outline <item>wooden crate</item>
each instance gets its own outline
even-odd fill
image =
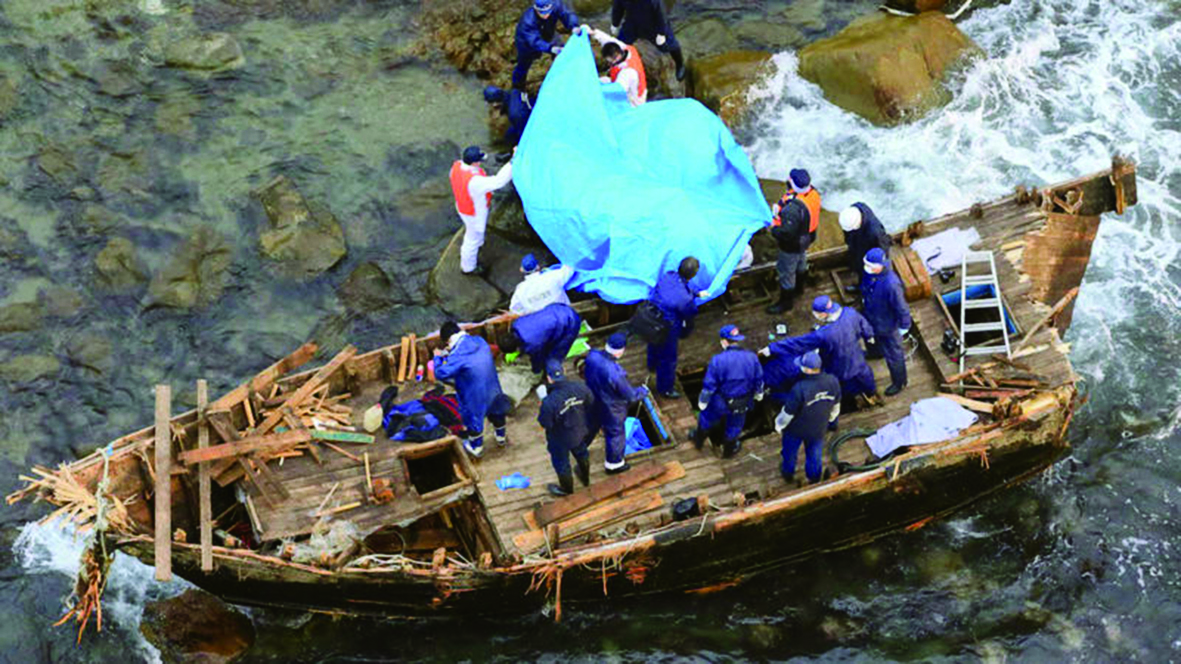
[[[921,259],[915,251],[908,247],[896,247],[893,252],[892,262],[893,268],[902,280],[907,301],[912,302],[930,298],[933,292],[931,278]]]

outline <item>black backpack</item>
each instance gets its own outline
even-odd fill
[[[671,326],[657,307],[650,301],[644,301],[639,304],[629,324],[630,331],[649,344],[659,345],[665,343],[671,331]]]

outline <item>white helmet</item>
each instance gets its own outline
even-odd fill
[[[850,232],[856,230],[861,227],[862,219],[862,213],[860,209],[854,206],[851,206],[844,209],[839,216],[839,224],[843,231]]]

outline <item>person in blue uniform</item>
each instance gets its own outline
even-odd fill
[[[847,248],[847,262],[850,269],[855,275],[862,271],[862,262],[866,254],[873,248],[879,248],[888,253],[893,239],[867,204],[858,201],[840,213],[838,222],[843,232]],[[859,287],[855,284],[845,286],[849,292],[856,292]]]
[[[504,142],[512,146],[517,145],[525,129],[533,108],[536,102],[536,96],[519,90],[504,90],[495,86],[487,86],[484,91],[484,98],[487,103],[497,105],[505,114],[509,121],[509,126],[504,135]]]
[[[537,0],[526,10],[517,24],[514,41],[517,52],[517,62],[512,75],[512,88],[523,91],[529,70],[534,62],[544,54],[557,56],[563,47],[554,41],[556,28],[559,21],[568,29],[574,31],[579,25],[579,19],[571,10],[567,9],[561,0]]]
[[[778,225],[773,225],[770,232],[776,242],[778,250],[777,269],[779,288],[779,300],[765,308],[768,314],[779,314],[792,311],[797,290],[797,280],[806,264],[806,252],[811,243],[810,214],[805,203],[799,199],[793,198],[786,201],[778,214]]]
[[[627,334],[620,332],[609,336],[604,350],[594,349],[588,354],[585,364],[585,377],[587,385],[594,395],[597,420],[603,431],[606,449],[604,468],[609,475],[622,472],[629,467],[624,457],[626,442],[624,423],[630,407],[645,398],[648,393],[646,386],[633,387],[629,382],[627,372],[617,362],[623,356],[627,342]]]
[[[861,281],[861,290],[863,301],[863,315],[873,328],[876,352],[885,358],[892,382],[884,392],[888,397],[898,394],[907,384],[906,357],[902,342],[903,337],[909,333],[912,321],[901,280],[891,267],[885,251],[876,247],[868,252],[863,260],[864,272]]]
[[[831,423],[835,422],[840,414],[841,392],[839,382],[833,375],[821,372],[822,363],[819,353],[812,350],[799,358],[798,362],[803,376],[790,390],[775,421],[776,432],[782,432],[781,465],[781,474],[786,481],[793,482],[799,448],[802,443],[805,447],[805,475],[814,484],[822,478],[822,455],[825,432]]]
[[[681,394],[675,388],[679,340],[691,333],[698,308],[697,299],[709,296],[706,291],[694,292],[690,283],[699,271],[699,261],[693,257],[687,257],[681,261],[677,270],[667,272],[660,277],[653,290],[650,300],[660,312],[670,329],[667,339],[662,344],[648,344],[647,368],[656,373],[656,390],[660,395],[671,399],[680,398]]]
[[[801,355],[797,354],[777,352],[777,348],[773,345],[768,347],[768,359],[763,365],[764,381],[768,394],[775,403],[782,405],[794,384],[803,377],[799,362]]]
[[[676,79],[681,82],[686,74],[682,50],[665,13],[664,0],[612,0],[611,26],[612,34],[616,34],[620,40],[630,45],[638,39],[644,39],[654,44],[661,52],[669,54],[672,58],[676,67]]]
[[[716,427],[724,423],[723,459],[735,456],[741,449],[740,435],[745,423],[746,413],[750,411],[754,402],[762,399],[764,392],[764,376],[762,366],[756,354],[740,345],[745,339],[736,325],[725,325],[719,331],[722,351],[711,358],[704,377],[703,388],[698,399],[699,414],[698,426],[689,433],[696,448],[701,449],[707,436]]]
[[[577,338],[583,320],[570,305],[561,303],[552,303],[539,311],[519,317],[511,324],[510,333],[500,342],[500,350],[506,354],[515,352],[519,350],[529,355],[533,374],[540,374],[549,367],[561,367],[563,362]]]
[[[546,433],[547,447],[553,468],[558,477],[558,484],[548,484],[547,488],[552,495],[563,496],[573,493],[574,485],[570,457],[574,456],[577,466],[578,478],[583,486],[590,486],[590,472],[588,447],[598,430],[595,421],[595,397],[585,383],[566,377],[560,367],[551,367],[547,372],[547,393],[540,406],[538,421]]]
[[[494,424],[497,443],[502,446],[507,444],[506,417],[511,409],[511,402],[502,391],[491,350],[485,340],[460,330],[458,324],[453,321],[446,321],[440,329],[440,338],[448,340],[446,349],[435,349],[434,368],[436,378],[455,387],[461,416],[466,429],[463,435],[463,446],[468,453],[477,458],[483,454],[483,434],[484,420],[488,419]]]
[[[759,352],[768,357],[772,354],[802,354],[812,350],[818,350],[826,372],[831,373],[839,380],[842,394],[850,405],[856,395],[861,394],[871,397],[877,393],[873,373],[865,359],[865,355],[860,342],[874,343],[873,328],[856,310],[842,307],[826,295],[816,297],[813,303],[813,315],[821,325],[818,329],[803,335],[777,341]]]

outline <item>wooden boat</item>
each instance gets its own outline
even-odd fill
[[[632,471],[608,478],[602,470],[602,444],[592,445],[592,485],[558,501],[543,488],[552,476],[534,396],[523,398],[509,420],[509,447],[488,443],[483,459],[468,459],[454,436],[419,444],[390,442],[379,429],[373,443],[335,427],[317,430],[314,418],[354,426],[386,385],[401,382],[403,400],[422,394],[430,383],[406,378],[440,343],[433,334],[360,354],[348,346],[320,369],[292,373],[317,353],[309,343],[208,405],[170,418],[167,405],[156,408],[161,424],[130,433],[98,453],[38,474],[8,500],[38,497],[58,506],[58,513],[83,528],[93,525],[98,498],[106,499],[106,536],[121,551],[180,575],[231,602],[335,612],[414,616],[448,613],[527,611],[564,603],[660,592],[704,593],[735,584],[765,570],[921,526],[1042,472],[1068,449],[1066,433],[1079,398],[1063,335],[1103,212],[1121,212],[1136,201],[1135,167],[1117,158],[1110,170],[1043,189],[1029,190],[912,226],[896,237],[901,242],[952,227],[976,228],[983,248],[995,252],[1005,303],[1017,329],[1012,357],[971,358],[965,372],[940,348],[945,330],[957,326],[939,295],[958,289],[959,275],[928,293],[910,293],[917,345],[908,361],[910,385],[902,394],[841,418],[842,431],[872,430],[905,416],[915,400],[946,393],[979,412],[980,422],[950,441],[914,447],[883,461],[874,459],[860,438],[840,447],[841,473],[813,486],[788,485],[778,474],[779,439],[761,411],[749,417],[742,455],[724,461],[708,446],[701,453],[685,441],[703,368],[717,348],[711,330],[735,320],[751,338],[764,338],[783,320],[762,313],[774,278],[774,265],[760,265],[734,275],[728,300],[703,307],[694,334],[683,343],[679,372],[684,399],[655,399],[639,416],[655,447],[631,456]],[[578,303],[596,344],[626,321],[629,309],[591,300]],[[807,293],[839,296],[843,247],[811,254],[812,272],[825,275]],[[507,332],[512,316],[501,316],[470,327],[493,343]],[[345,523],[352,538],[307,556],[333,523]],[[634,344],[622,360],[634,382],[645,378],[644,352]],[[501,491],[494,482],[516,471],[533,479],[530,488]],[[788,321],[795,331],[811,326],[807,306],[797,306]],[[699,514],[676,522],[670,506],[687,498]],[[882,360],[870,361],[880,384],[887,374]],[[922,275],[909,274],[907,285],[922,290]],[[383,483],[388,481],[394,499],[381,502]],[[202,489],[206,472],[214,481],[208,497]]]

